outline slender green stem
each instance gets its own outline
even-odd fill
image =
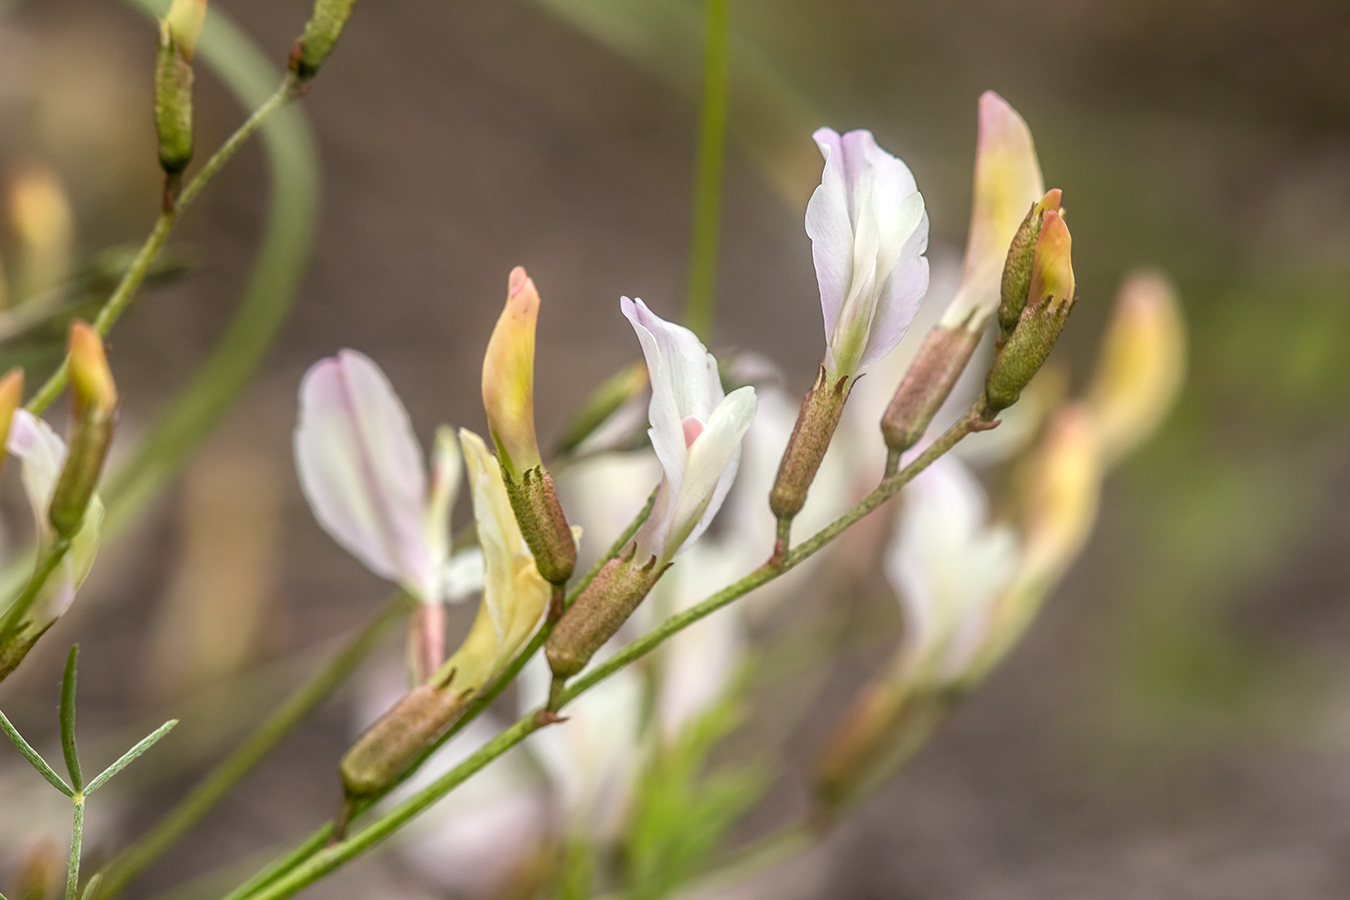
[[[241,900],[271,884],[326,846],[333,831],[333,826],[331,822],[321,827],[293,851],[268,866],[230,892],[223,900]]]
[[[74,799],[74,810],[72,831],[65,896],[65,900],[75,900],[77,894],[81,853],[84,818],[84,797],[77,793]]]
[[[0,624],[0,647],[21,628],[23,619],[38,598],[43,587],[64,558],[70,546],[70,538],[58,537],[52,543],[45,554],[37,562],[34,572],[23,590],[8,610]]]
[[[293,77],[289,73],[274,95],[252,113],[249,117],[206,162],[182,191],[175,206],[162,212],[134,259],[91,324],[102,337],[107,335],[136,295],[152,265],[161,253],[179,217],[234,154],[263,124],[267,119],[294,96],[296,87]],[[68,363],[64,360],[28,403],[26,408],[35,415],[40,414],[55,400],[68,381]]]
[[[277,900],[290,896],[374,846],[474,774],[546,724],[533,713],[518,721],[446,774],[359,832],[319,852],[284,876],[257,893],[250,895],[251,900]]]
[[[728,0],[705,0],[705,44],[703,65],[704,87],[698,155],[688,291],[683,322],[704,341],[708,341],[712,326],[718,257],[727,109]]]
[[[299,723],[332,694],[368,656],[388,629],[406,614],[411,599],[401,591],[387,601],[376,615],[324,666],[293,692],[227,757],[200,782],[149,832],[121,853],[103,868],[102,900],[117,896],[133,878],[175,844],[188,830],[194,826]]]
[[[779,565],[768,564],[683,613],[673,616],[570,686],[563,694],[562,703],[570,702],[590,688],[651,651],[675,633],[798,565],[899,492],[907,483],[971,432],[981,427],[977,406],[902,471],[883,480],[880,485],[857,505],[788,554]],[[543,715],[544,709],[529,713],[445,775],[363,829],[317,853],[262,890],[248,895],[230,894],[231,900],[278,900],[289,897],[369,849],[495,759],[556,719]]]

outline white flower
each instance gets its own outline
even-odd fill
[[[955,458],[944,455],[916,478],[903,492],[904,501],[896,534],[886,558],[886,571],[901,598],[905,615],[904,636],[898,663],[898,677],[946,684],[959,680],[984,645],[995,606],[1010,581],[1017,562],[1017,541],[1009,527],[988,524],[988,502],[983,489],[973,474]]]
[[[301,383],[299,419],[294,438],[295,457],[303,490],[321,527],[376,574],[396,582],[421,601],[431,603],[472,592],[476,578],[472,559],[449,561],[448,515],[458,489],[461,461],[454,434],[444,427],[437,433],[431,485],[428,489],[424,460],[407,413],[382,370],[366,356],[351,350],[345,350],[312,366]]]
[[[39,549],[49,544],[53,536],[48,512],[67,453],[66,444],[46,422],[23,409],[17,409],[14,414],[6,441],[8,451],[21,461],[21,479],[34,516]],[[100,498],[93,496],[80,529],[76,533],[55,577],[49,578],[27,618],[45,623],[54,620],[64,613],[73,600],[76,592],[90,572],[96,555],[104,509]]]
[[[811,239],[828,345],[826,362],[832,384],[840,377],[860,375],[889,352],[904,335],[928,286],[928,263],[923,254],[927,247],[928,220],[912,174],[903,162],[880,148],[870,132],[860,129],[842,135],[825,127],[813,135],[826,161],[821,182],[808,204],[805,227]]]
[[[724,396],[715,359],[690,330],[660,319],[641,302],[623,298],[620,306],[639,337],[650,374],[652,394],[649,410],[649,436],[664,473],[652,513],[636,537],[640,557],[656,557],[662,567],[686,544],[700,536],[720,507],[734,479],[739,457],[741,440],[754,418],[756,407],[755,389],[746,386]]]

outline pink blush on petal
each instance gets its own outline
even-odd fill
[[[696,416],[691,415],[685,418],[682,423],[683,434],[687,448],[691,447],[696,440],[703,432],[705,428],[705,423]]]

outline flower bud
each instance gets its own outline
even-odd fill
[[[2,450],[7,444],[8,436],[15,411],[21,405],[24,385],[24,373],[21,367],[13,367],[0,381],[0,468],[7,454]]]
[[[1039,201],[1033,205],[1016,232],[1007,251],[1001,284],[1001,300],[998,311],[999,324],[1002,338],[1006,340],[1014,329],[1028,300],[1035,250],[1046,212],[1052,210],[1059,211],[1062,191],[1053,188]]]
[[[1054,209],[1044,213],[1033,256],[1028,298],[1015,327],[999,349],[986,380],[986,398],[989,408],[995,412],[1015,403],[1022,390],[1047,358],[1074,305],[1075,289],[1071,260],[1071,237],[1061,214]]]
[[[784,453],[770,497],[771,510],[780,522],[790,521],[801,509],[840,419],[853,381],[845,375],[833,383],[827,383],[826,369],[821,366],[815,383],[804,399],[797,421]]]
[[[534,284],[521,266],[511,271],[507,301],[489,342],[483,365],[482,392],[491,432],[515,515],[542,576],[553,584],[562,584],[571,576],[576,560],[575,541],[554,490],[552,479],[543,468],[535,433],[533,399],[533,371],[536,324],[540,300]]]
[[[1173,288],[1160,273],[1142,272],[1132,275],[1121,289],[1093,378],[1086,395],[1096,420],[1106,467],[1110,466],[1130,453],[1155,430],[1172,405],[1185,375],[1186,340],[1184,319]]]
[[[155,118],[159,161],[166,174],[172,178],[179,176],[191,160],[193,153],[193,119],[192,104],[193,70],[188,52],[176,42],[174,23],[167,19],[161,22],[155,73]]]
[[[72,424],[67,455],[51,501],[49,518],[58,535],[69,538],[78,530],[97,484],[113,433],[118,403],[117,392],[108,366],[102,339],[88,324],[76,319],[70,327],[68,357],[72,414]]]
[[[907,761],[928,739],[946,707],[939,694],[929,691],[913,691],[887,677],[870,683],[863,688],[826,744],[817,767],[817,785],[823,801],[830,807],[836,807],[877,785]]]
[[[290,64],[291,69],[300,80],[305,81],[313,77],[324,63],[339,39],[352,10],[354,0],[316,0],[311,17],[292,51]]]
[[[40,162],[21,165],[8,180],[7,189],[8,216],[17,244],[17,270],[15,274],[15,302],[21,302],[66,280],[71,270],[74,242],[74,217],[67,193],[57,172]]]
[[[901,453],[918,442],[964,370],[980,340],[980,333],[966,328],[939,325],[929,332],[906,373],[883,417],[881,427],[887,447],[894,453]]]
[[[416,687],[365,731],[343,758],[341,771],[345,794],[350,800],[380,793],[428,747],[457,720],[472,692],[459,690],[451,684],[424,684]]]
[[[186,61],[190,62],[194,60],[196,47],[205,19],[207,8],[207,0],[174,0],[164,21],[168,24],[174,44]]]
[[[523,268],[518,266],[510,274],[507,300],[488,343],[482,370],[482,393],[491,435],[503,467],[509,476],[514,477],[542,463],[535,432],[533,397],[533,374],[536,326],[540,300],[536,287]]]
[[[1019,639],[1045,599],[1083,547],[1095,522],[1102,476],[1101,446],[1093,415],[1085,404],[1077,403],[1060,409],[1050,422],[1040,446],[1028,457],[1018,509],[1021,551],[1009,585],[996,603],[985,643],[966,672],[965,684],[977,683]]]
[[[555,678],[567,678],[581,671],[600,647],[613,636],[646,596],[661,574],[654,557],[642,562],[635,560],[636,545],[630,544],[625,554],[606,563],[560,620],[545,645],[545,653]]]

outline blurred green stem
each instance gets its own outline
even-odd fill
[[[400,591],[384,603],[377,615],[352,637],[330,661],[301,685],[258,726],[251,735],[201,781],[148,833],[118,855],[101,870],[102,881],[98,896],[103,900],[117,896],[135,876],[157,859],[195,825],[300,722],[330,696],[363,662],[389,628],[403,618],[409,607],[410,597]]]
[[[6,641],[19,631],[24,617],[36,601],[45,583],[61,562],[70,546],[70,539],[58,537],[36,563],[33,574],[20,594],[11,605],[0,622],[0,647],[4,646]]]
[[[561,701],[565,704],[656,648],[669,637],[791,569],[828,545],[853,525],[897,494],[907,483],[973,431],[986,426],[980,416],[983,399],[903,470],[885,479],[870,494],[842,516],[784,556],[780,564],[769,563],[678,615],[672,616],[564,690]],[[291,896],[365,852],[440,799],[479,770],[526,739],[532,733],[560,719],[548,716],[542,709],[527,714],[443,776],[345,840],[326,847],[262,889],[251,894],[231,893],[228,900],[280,900]]]
[[[688,290],[683,322],[704,341],[708,341],[712,330],[717,270],[727,115],[728,0],[706,0],[703,73],[704,88],[698,154]]]
[[[102,337],[107,335],[135,296],[151,267],[162,251],[179,217],[190,205],[209,181],[253,134],[259,130],[267,119],[295,95],[295,82],[289,73],[274,94],[253,112],[250,116],[207,161],[183,190],[175,206],[162,212],[130,266],[93,321],[93,327]],[[37,416],[59,396],[68,379],[68,362],[64,361],[27,404],[27,409]]]
[[[77,793],[74,798],[74,812],[65,896],[65,900],[75,900],[77,894],[82,843],[82,838],[84,819],[84,795]]]

